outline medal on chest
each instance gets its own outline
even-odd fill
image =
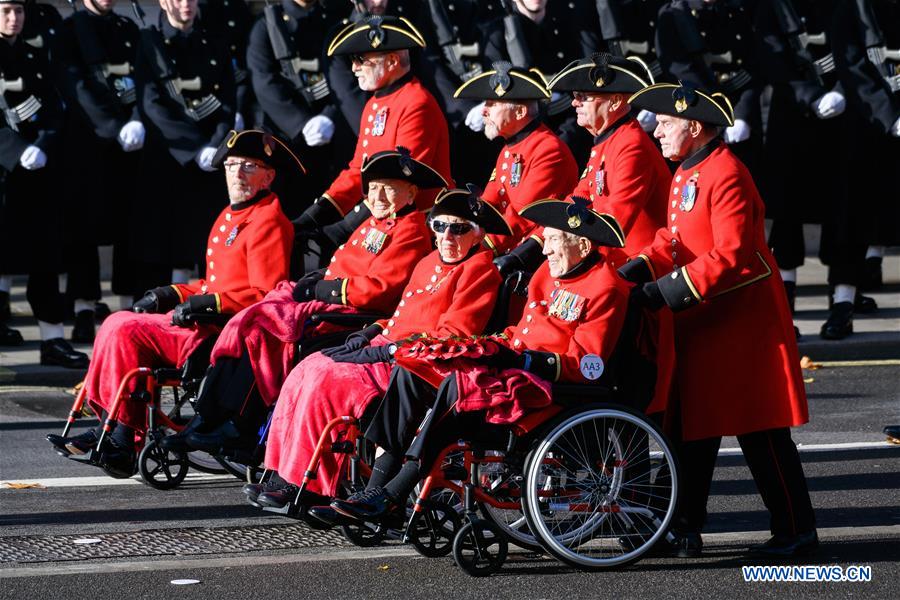
[[[558,288],[551,293],[551,301],[548,310],[548,315],[556,317],[567,322],[573,322],[579,318],[582,312],[586,298],[564,289]]]
[[[231,246],[240,232],[246,224],[242,223],[234,226],[229,233],[227,237],[225,242],[225,246]]]
[[[605,157],[601,157],[601,161],[599,166],[595,172],[595,193],[598,195],[602,194],[605,188]]]
[[[380,251],[386,242],[389,235],[373,227],[371,227],[367,232],[361,246],[368,252],[376,255]]]
[[[682,188],[681,201],[679,205],[679,209],[684,212],[690,212],[694,206],[696,200],[698,188],[697,182],[700,174],[699,171],[695,171]]]
[[[376,136],[381,136],[384,134],[388,115],[388,107],[384,107],[376,113],[371,130],[371,135]]]
[[[510,172],[510,186],[517,187],[521,180],[524,158],[518,154],[514,154]]]

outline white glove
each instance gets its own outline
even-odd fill
[[[215,156],[217,149],[213,147],[205,147],[195,156],[195,161],[202,170],[209,172],[214,172],[216,169],[212,166],[212,162]]]
[[[483,112],[486,104],[482,102],[472,108],[468,113],[465,120],[465,125],[471,129],[474,132],[478,133],[484,131],[484,121]]]
[[[900,118],[898,118],[894,123],[892,127],[890,132],[892,136],[896,137],[900,137]]]
[[[734,144],[742,142],[750,138],[751,132],[751,127],[747,122],[741,119],[736,119],[731,127],[727,127],[724,133],[724,138],[727,144]]]
[[[645,110],[641,110],[637,116],[637,120],[644,131],[648,132],[652,132],[655,130],[657,123],[655,113]]]
[[[47,160],[47,156],[38,146],[30,145],[21,154],[19,162],[22,167],[29,171],[41,169],[46,165]]]
[[[144,144],[145,136],[145,128],[140,121],[134,120],[125,124],[121,129],[118,135],[118,140],[124,152],[130,152],[141,149]]]
[[[236,112],[234,122],[234,130],[239,132],[245,129],[245,125],[244,119],[241,113]]]
[[[334,135],[335,127],[334,122],[328,117],[320,114],[310,118],[304,126],[302,132],[305,141],[308,146],[312,147],[324,145],[329,143]]]
[[[846,103],[843,95],[834,91],[830,91],[825,94],[814,102],[814,110],[818,118],[823,119],[828,119],[838,116],[845,111]]]

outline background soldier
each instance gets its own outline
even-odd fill
[[[91,343],[94,338],[94,305],[101,298],[98,244],[114,244],[112,283],[113,293],[131,296],[136,292],[128,281],[133,269],[127,258],[128,253],[126,231],[128,205],[121,196],[136,175],[140,150],[144,144],[145,130],[138,113],[133,75],[139,42],[138,28],[131,20],[113,12],[117,0],[86,0],[65,21],[58,37],[56,62],[60,72],[58,86],[68,106],[64,142],[66,160],[63,168],[66,184],[65,217],[67,225],[66,245],[67,295],[75,303],[75,326],[72,333],[73,341]]]
[[[224,190],[222,178],[213,173],[216,148],[234,124],[236,102],[233,71],[225,40],[212,35],[197,20],[197,0],[161,0],[160,27],[142,30],[136,78],[141,119],[147,127],[147,139],[138,177],[140,184],[131,216],[131,250],[141,265],[136,275],[135,289],[150,289],[171,282],[183,284],[203,257],[203,234],[213,222]]]
[[[227,46],[234,77],[236,92],[235,119],[234,128],[239,131],[246,128],[251,129],[261,125],[261,114],[252,89],[249,67],[247,63],[247,51],[249,35],[254,22],[254,18],[245,0],[199,0],[198,13],[204,28],[213,35],[221,36]]]
[[[59,178],[56,170],[61,158],[58,145],[59,131],[63,124],[62,105],[54,88],[45,50],[26,44],[22,35],[26,8],[21,0],[3,0],[0,4],[0,107],[4,117],[0,123],[0,221],[0,290],[8,301],[11,274],[28,274],[26,297],[39,324],[41,337],[41,364],[81,369],[87,367],[88,359],[84,353],[74,351],[63,338],[64,301],[58,289],[59,255]],[[7,344],[22,344],[21,334],[2,325],[0,342]]]
[[[46,52],[52,52],[55,39],[61,28],[63,19],[58,10],[51,4],[37,2],[33,0],[29,0],[25,2],[26,25],[21,35],[28,45]]]

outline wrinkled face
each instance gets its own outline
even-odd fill
[[[236,204],[250,200],[260,191],[268,189],[275,175],[275,171],[263,163],[253,159],[236,156],[229,156],[223,163],[230,203]]]
[[[485,126],[484,133],[488,140],[492,140],[498,137],[508,137],[518,126],[524,111],[522,105],[518,103],[494,100],[486,100],[482,114]]]
[[[389,0],[364,0],[364,5],[366,9],[370,14],[377,15],[381,15],[385,14],[388,6]]]
[[[373,217],[377,219],[387,218],[414,201],[418,190],[416,186],[403,180],[393,179],[377,179],[370,182],[367,191],[367,202]]]
[[[547,258],[550,273],[552,277],[559,277],[565,274],[573,268],[587,256],[591,248],[591,244],[588,240],[551,227],[545,227],[543,234],[544,238],[543,253]]]
[[[388,75],[387,61],[390,54],[379,53],[373,52],[351,57],[351,69],[357,79],[359,88],[364,91],[374,91],[386,86]]]
[[[198,12],[198,0],[159,0],[161,8],[166,14],[169,21],[173,26],[178,27],[190,26],[196,17]]]
[[[660,141],[661,151],[664,157],[670,160],[680,160],[687,156],[694,139],[690,131],[690,125],[691,121],[667,115],[657,114],[657,126],[654,132],[654,137]]]
[[[614,114],[618,115],[617,109],[624,100],[621,94],[591,93],[573,92],[572,105],[575,109],[578,125],[587,129],[592,135],[596,135],[600,132],[610,123]]]
[[[104,14],[108,13],[113,10],[118,0],[84,0],[84,4],[87,9]]]
[[[24,6],[19,4],[4,3],[0,5],[0,36],[7,38],[12,38],[18,36],[21,32],[23,28],[25,20],[25,13]]]
[[[484,237],[484,233],[467,220],[456,216],[448,215],[440,215],[431,220],[430,226],[436,237],[436,245],[443,261],[449,263],[455,263],[466,257],[473,247],[481,243]]]

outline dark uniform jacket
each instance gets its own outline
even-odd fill
[[[207,31],[222,37],[227,49],[233,71],[236,90],[236,112],[241,113],[246,129],[257,126],[255,103],[246,56],[249,34],[254,21],[248,5],[244,0],[201,0],[199,7],[199,20]]]
[[[8,90],[3,94],[4,114],[0,121],[0,274],[27,273],[31,268],[58,269],[58,178],[55,173],[62,160],[59,150],[60,133],[63,126],[63,108],[53,84],[52,72],[47,61],[46,48],[36,48],[26,43],[22,34],[11,44],[0,40],[0,77],[9,85],[21,80],[21,90]],[[31,145],[39,147],[47,155],[47,165],[41,169],[29,171],[19,165],[22,153]]]

